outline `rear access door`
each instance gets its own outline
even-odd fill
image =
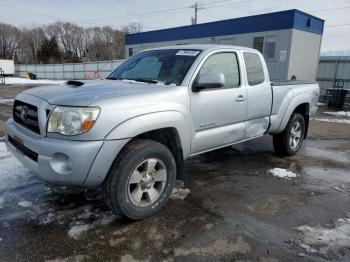
[[[261,54],[245,51],[243,53],[246,74],[247,84],[248,101],[247,106],[246,126],[245,139],[247,139],[263,135],[269,127],[270,117],[272,102],[272,90],[271,85],[269,79],[267,68],[264,60]]]

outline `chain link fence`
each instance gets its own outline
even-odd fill
[[[97,79],[104,78],[107,76],[125,60],[112,60],[110,61],[89,62],[81,63],[52,64],[19,64],[15,65],[16,76],[21,77],[25,77],[27,73],[32,73],[36,75],[38,79],[47,79],[62,80],[81,79],[79,80],[88,79]]]
[[[337,80],[341,80],[344,81],[344,89],[350,89],[350,56],[338,56],[340,57],[332,56],[328,57],[321,57],[319,63],[317,80],[320,86],[321,90],[321,95],[325,94],[327,89],[332,89]]]
[[[35,73],[38,79],[51,79],[60,80],[83,79],[94,79],[105,78],[112,71],[121,64],[125,60],[113,60],[109,61],[92,62],[80,63],[54,64],[41,64],[15,65],[16,75],[20,77],[25,77],[26,73]],[[341,79],[345,81],[344,89],[350,89],[350,57],[321,57],[319,63],[317,81],[319,82],[321,89],[321,93],[324,94],[327,88],[332,88],[337,79]]]

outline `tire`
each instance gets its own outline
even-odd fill
[[[159,212],[166,203],[173,190],[176,179],[176,165],[174,157],[168,148],[162,144],[152,140],[137,140],[130,143],[113,164],[103,185],[105,200],[114,213],[128,218],[134,220],[140,220],[151,216]]]
[[[274,135],[273,138],[273,143],[274,149],[276,154],[280,156],[290,156],[294,155],[298,152],[302,145],[305,133],[305,119],[301,114],[297,113],[293,113],[285,129],[282,133]],[[298,125],[300,126],[300,132],[294,132],[299,129],[295,129]],[[293,138],[294,135],[294,142],[292,142]],[[296,138],[299,136],[299,139]]]

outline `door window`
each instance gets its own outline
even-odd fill
[[[259,55],[252,53],[245,52],[244,55],[244,59],[246,67],[248,82],[250,86],[252,86],[260,84],[264,82],[264,71],[262,63]]]
[[[196,79],[197,79],[202,75],[209,73],[223,73],[225,77],[225,86],[222,88],[235,88],[239,87],[240,83],[240,79],[238,62],[237,57],[235,53],[219,53],[211,56],[206,60],[202,66]]]

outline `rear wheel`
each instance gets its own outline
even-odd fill
[[[118,159],[113,165],[104,184],[104,192],[107,203],[116,214],[122,215],[135,220],[147,218],[157,213],[166,203],[174,187],[176,178],[176,165],[174,157],[168,148],[162,144],[151,140],[138,140],[129,144]]]
[[[305,133],[305,119],[301,114],[297,113],[293,113],[284,131],[281,133],[273,136],[273,141],[274,149],[277,155],[286,156],[291,156],[297,153],[299,150],[301,148]]]

